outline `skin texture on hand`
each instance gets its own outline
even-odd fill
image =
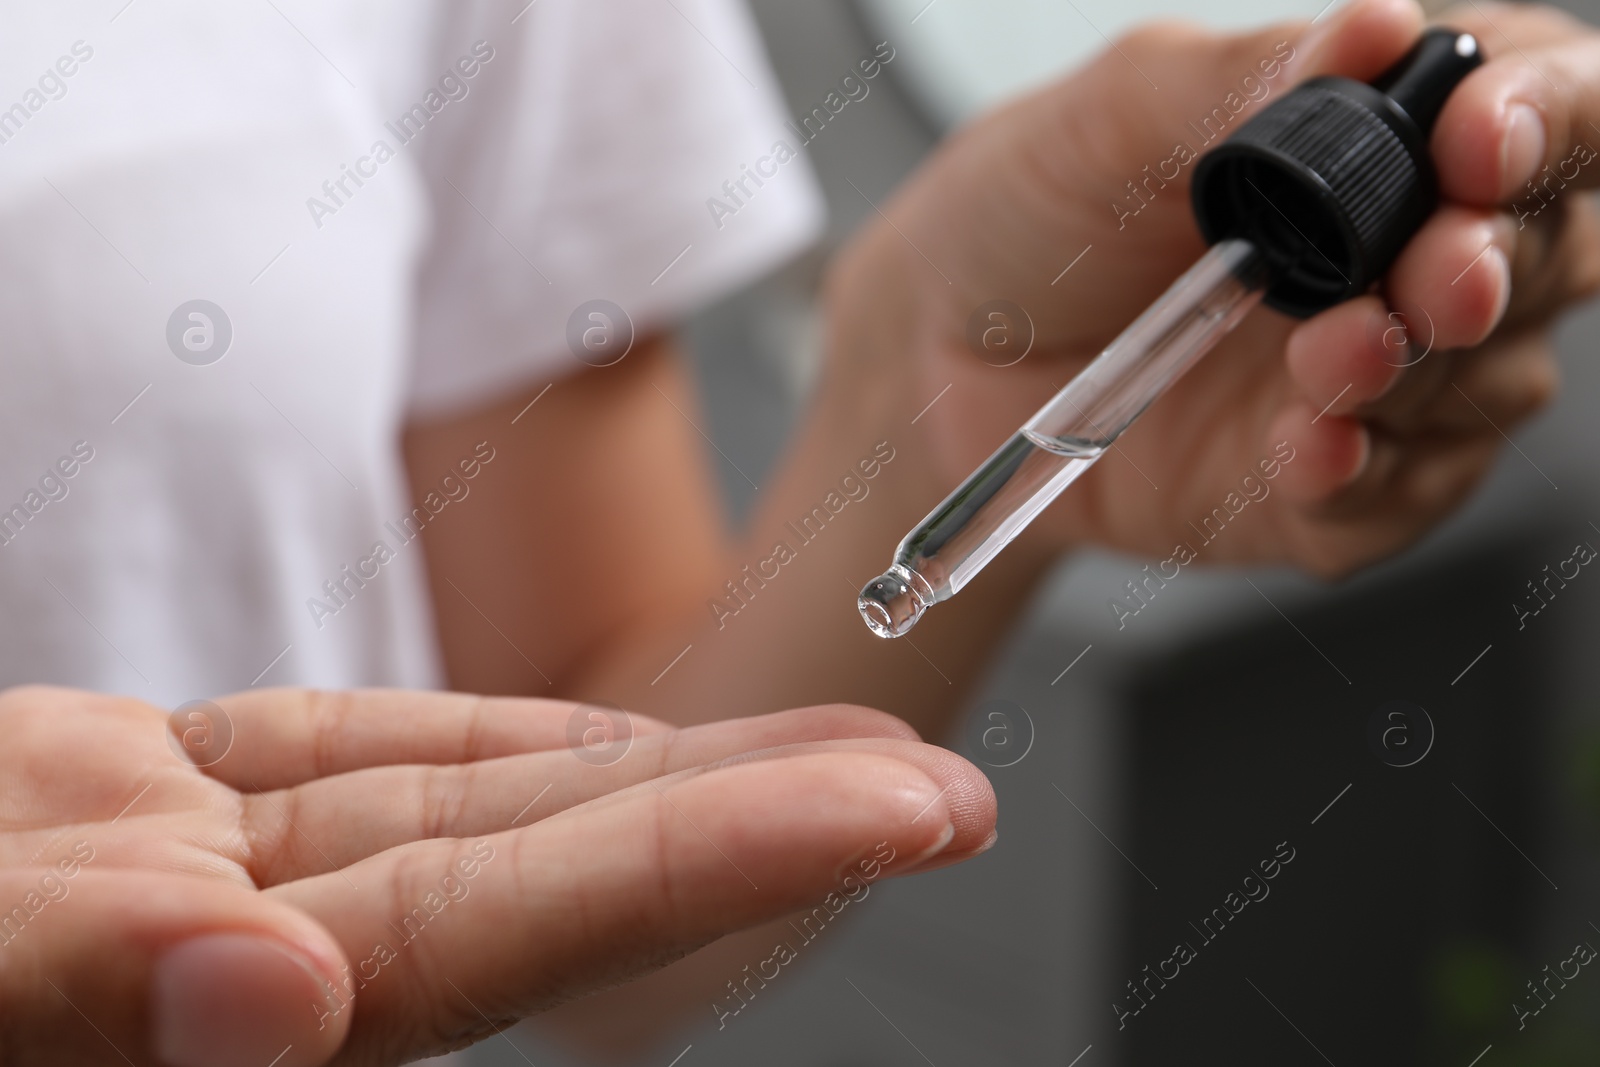
[[[223,757],[198,768],[183,738],[197,726],[134,700],[32,687],[0,693],[0,783],[0,1058],[9,1063],[214,1065],[391,1064],[465,1045],[517,1019],[653,969],[703,944],[824,898],[860,858],[883,846],[894,852],[884,877],[970,856],[992,844],[994,800],[984,777],[954,754],[920,744],[900,721],[861,708],[824,707],[679,731],[633,716],[631,748],[613,762],[587,760],[568,744],[574,703],[376,691],[348,694],[264,690],[220,699],[203,726],[230,738]]]

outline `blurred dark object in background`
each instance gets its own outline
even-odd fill
[[[1581,919],[1564,939],[1549,940],[1542,926],[1560,892],[1535,861],[1553,854],[1561,806],[1573,817],[1597,812],[1564,766],[1544,760],[1555,718],[1555,647],[1484,590],[1517,590],[1549,562],[1549,548],[1588,528],[1575,518],[1520,541],[1489,545],[1326,600],[1293,620],[1303,635],[1274,617],[1208,635],[1166,658],[1131,689],[1130,852],[1162,859],[1161,892],[1125,871],[1122,974],[1138,983],[1185,941],[1198,955],[1126,1025],[1127,1063],[1170,1065],[1204,1049],[1207,1062],[1306,1063],[1318,1052],[1336,1064],[1464,1065],[1495,1043],[1495,1063],[1586,1064],[1600,1062],[1600,974],[1551,984],[1550,1008],[1528,1018],[1519,1036],[1512,1005],[1540,1006],[1522,983],[1542,981],[1577,942],[1600,940]],[[1296,856],[1264,890],[1255,865],[1284,840]],[[1223,900],[1254,872],[1257,901]],[[1220,906],[1224,911],[1202,934],[1191,927]]]

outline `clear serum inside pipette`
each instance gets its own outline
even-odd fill
[[[1303,318],[1369,290],[1432,211],[1438,195],[1428,147],[1429,134],[1450,93],[1483,59],[1473,36],[1437,26],[1424,33],[1409,53],[1371,85],[1336,76],[1311,79],[1269,105],[1200,159],[1190,181],[1196,221],[1212,248],[902,541],[890,569],[861,589],[857,607],[871,631],[885,638],[905,635],[932,605],[952,597],[1105,452],[1134,420],[1259,302]]]
[[[1217,244],[913,530],[900,544],[891,569],[861,590],[857,605],[868,626],[882,638],[905,635],[931,605],[956,594],[1074,480],[1090,467],[1145,408],[1238,322],[1261,299],[1263,276],[1258,255],[1247,241],[1231,240]]]

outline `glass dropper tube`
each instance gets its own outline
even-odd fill
[[[1267,278],[1262,256],[1248,240],[1232,239],[1218,242],[934,510],[899,544],[892,567],[863,588],[857,602],[862,617],[877,636],[888,638],[907,634],[929,607],[956,594],[1103,453],[1134,420],[1227,333],[1260,301]]]

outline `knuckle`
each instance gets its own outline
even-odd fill
[[[0,708],[6,708],[16,703],[30,703],[53,698],[64,691],[54,687],[38,684],[23,684],[0,690]]]
[[[1505,2],[1505,0],[1471,0],[1471,2],[1454,4],[1439,16],[1443,23],[1453,26],[1463,26],[1478,36],[1498,56],[1501,49],[1510,50],[1507,42],[1523,41],[1531,37],[1569,30],[1578,23],[1564,12],[1547,6]],[[1503,27],[1506,36],[1500,35]]]
[[[1593,33],[1592,26],[1568,12],[1554,6],[1542,4],[1506,3],[1497,1],[1491,8],[1504,14],[1515,24],[1526,27],[1527,35],[1560,39],[1570,39],[1575,36],[1586,35]]]
[[[1542,345],[1538,356],[1532,361],[1526,375],[1525,398],[1528,413],[1536,412],[1548,406],[1555,398],[1561,388],[1561,375],[1559,367],[1547,345]]]
[[[340,754],[344,746],[346,723],[355,706],[354,694],[341,691],[311,690],[305,696],[307,711],[311,719],[312,745],[312,773],[318,777],[324,777],[334,772],[341,762]]]
[[[1600,210],[1592,199],[1585,198],[1576,211],[1568,230],[1572,247],[1567,275],[1572,298],[1579,301],[1588,299],[1600,292]]]
[[[1577,262],[1570,276],[1572,291],[1572,299],[1576,302],[1588,301],[1600,293],[1600,245],[1596,245],[1588,250]]]
[[[419,793],[420,829],[425,839],[434,839],[453,835],[452,831],[461,824],[466,798],[465,776],[471,776],[471,769],[447,765],[431,765],[423,768]]]
[[[463,762],[471,762],[492,757],[493,751],[491,743],[494,708],[489,697],[473,696],[467,710],[467,726],[463,740],[461,757]]]
[[[1349,577],[1362,567],[1365,561],[1351,554],[1345,548],[1335,548],[1311,559],[1303,565],[1316,580],[1330,584],[1337,583]]]
[[[672,729],[660,736],[660,742],[657,748],[656,762],[654,769],[654,777],[662,777],[669,773],[672,766],[674,757],[680,738],[680,730]]]
[[[0,690],[0,722],[12,722],[26,718],[36,713],[42,707],[47,707],[54,703],[59,691],[46,686],[36,685],[23,685]]]
[[[1113,42],[1113,47],[1136,61],[1141,58],[1152,59],[1177,54],[1183,49],[1194,44],[1197,37],[1209,35],[1192,23],[1177,19],[1168,18],[1144,22],[1120,32]],[[1106,60],[1121,59],[1112,52],[1103,56]]]
[[[36,714],[43,708],[58,709],[76,707],[100,712],[145,706],[140,702],[129,698],[37,683],[31,683],[14,686],[0,691],[0,714]]]

